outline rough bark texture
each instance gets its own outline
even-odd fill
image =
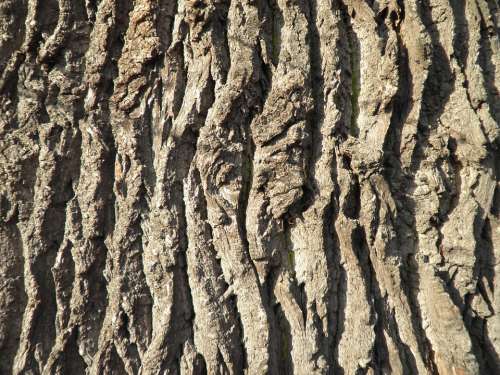
[[[494,0],[0,0],[0,374],[424,374],[435,375],[500,374],[500,97],[499,6]]]

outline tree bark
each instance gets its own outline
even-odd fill
[[[0,1],[0,374],[409,374],[452,375],[500,374],[500,101],[499,5],[496,0],[4,0]]]

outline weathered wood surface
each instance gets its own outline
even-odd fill
[[[0,0],[0,374],[430,374],[435,375],[500,374],[500,98],[499,9],[497,0]]]

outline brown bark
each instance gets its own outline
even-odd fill
[[[499,6],[496,0],[176,0],[2,0],[0,10],[0,374],[465,374],[500,374],[500,99]]]

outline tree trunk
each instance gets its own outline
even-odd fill
[[[0,0],[0,374],[424,374],[435,375],[500,374],[500,99],[499,6],[494,0]]]

